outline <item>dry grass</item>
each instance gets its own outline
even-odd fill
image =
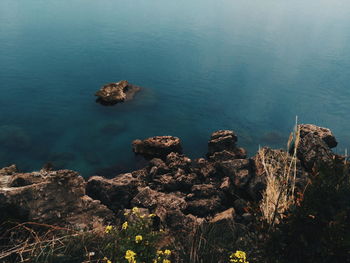
[[[297,172],[297,159],[296,155],[300,137],[300,131],[298,125],[296,124],[294,132],[291,133],[287,145],[287,151],[277,150],[273,150],[266,148],[259,149],[258,158],[262,165],[266,176],[266,190],[264,191],[262,200],[260,204],[260,209],[264,218],[271,228],[276,224],[278,224],[283,217],[284,214],[294,202],[295,198],[295,187]],[[292,155],[288,151],[291,147],[292,142],[294,145],[294,149]]]

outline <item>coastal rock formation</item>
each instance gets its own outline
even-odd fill
[[[51,171],[45,171],[43,170],[39,172],[27,173],[14,173],[12,172],[8,175],[2,173],[0,176],[0,222],[10,219],[19,222],[27,222],[29,221],[56,225],[61,226],[68,226],[77,229],[90,229],[98,222],[102,224],[113,219],[113,213],[98,201],[93,199],[85,194],[85,180],[75,172],[69,170]]]
[[[327,145],[329,148],[333,148],[337,146],[337,141],[331,130],[327,128],[319,127],[315,125],[309,124],[301,124],[299,125],[300,133],[300,138],[304,138],[306,136],[311,133],[317,137],[318,137],[324,141]]]
[[[136,178],[135,179],[131,173],[122,174],[112,179],[107,179],[103,177],[98,176],[94,176],[89,179],[86,186],[86,193],[94,199],[102,201],[100,202],[107,206],[114,211],[118,211],[119,209],[123,209],[130,206],[130,202],[133,197],[138,193],[137,187],[141,185],[142,182]]]
[[[99,97],[95,100],[103,105],[113,105],[117,103],[122,102],[129,100],[131,100],[138,91],[140,91],[140,87],[133,85],[129,83],[125,80],[123,80],[116,83],[112,83],[104,85],[100,90],[95,93],[95,96]]]
[[[114,214],[119,220],[123,220],[124,212],[136,206],[146,213],[155,213],[160,224],[168,228],[172,234],[184,238],[197,226],[204,231],[214,231],[212,237],[220,239],[221,234],[236,223],[247,228],[255,218],[248,208],[252,203],[258,205],[266,186],[266,179],[269,173],[268,167],[273,167],[275,176],[284,176],[286,164],[291,162],[292,156],[285,151],[263,147],[254,157],[247,158],[245,149],[237,147],[237,137],[233,131],[224,130],[213,133],[208,144],[208,158],[191,159],[183,155],[179,137],[159,136],[133,142],[133,151],[149,158],[147,165],[139,170],[118,175],[111,179],[98,176],[91,177],[87,182],[75,172],[67,170],[53,171],[47,170],[31,173],[18,173],[15,166],[0,169],[0,219],[13,218],[19,221],[29,220],[41,222],[72,226],[76,228],[89,228],[93,222],[105,222],[111,220]],[[317,163],[332,165],[333,154],[330,148],[335,145],[336,140],[329,130],[304,124],[301,128],[301,136],[297,151],[296,170],[297,185],[305,185],[308,174]],[[237,227],[236,235],[240,235]]]
[[[144,140],[134,140],[132,143],[132,148],[134,152],[148,158],[165,158],[170,152],[181,153],[182,149],[179,138],[171,136],[156,136],[154,137],[148,138]]]

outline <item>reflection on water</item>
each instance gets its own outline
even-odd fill
[[[117,0],[64,0],[60,1],[48,0],[1,0],[0,5],[0,166],[16,162],[21,169],[39,169],[45,162],[50,161],[61,167],[77,169],[87,176],[96,173],[115,173],[143,165],[143,161],[133,156],[130,145],[133,139],[157,135],[174,135],[182,138],[185,152],[192,157],[205,155],[207,141],[211,132],[218,129],[233,129],[238,133],[239,143],[253,153],[259,145],[267,144],[283,148],[297,114],[301,122],[331,127],[340,142],[337,151],[341,152],[350,145],[348,116],[350,109],[349,71],[350,67],[350,25],[349,2],[345,0],[326,1],[224,0],[215,1],[203,0],[184,1],[139,0],[135,1]],[[111,107],[104,107],[95,103],[94,93],[102,84],[126,79],[145,88],[133,101]]]

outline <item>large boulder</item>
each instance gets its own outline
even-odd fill
[[[132,144],[132,148],[135,153],[143,156],[147,158],[165,158],[169,154],[173,152],[178,153],[182,153],[182,149],[180,139],[176,137],[170,136],[154,136],[156,137],[151,137],[144,140],[134,140]]]
[[[9,220],[20,222],[29,221],[71,227],[78,229],[91,229],[98,221],[102,224],[113,220],[113,213],[98,201],[91,198],[85,195],[85,181],[78,173],[69,170],[51,171],[43,171],[30,173],[18,173],[10,175],[1,175],[0,186],[0,223]]]
[[[99,97],[95,100],[103,105],[113,105],[117,103],[126,101],[127,100],[131,100],[134,96],[140,89],[140,87],[133,85],[129,83],[125,80],[123,80],[116,83],[112,83],[104,85],[100,90],[95,93],[95,96]]]
[[[309,124],[301,124],[299,125],[300,133],[300,137],[303,138],[309,134],[311,133],[316,136],[323,140],[327,145],[329,148],[333,148],[337,146],[337,141],[331,130],[327,128],[321,127],[315,125]]]
[[[86,189],[87,195],[94,199],[99,200],[105,205],[112,210],[115,211],[129,207],[130,207],[130,201],[138,192],[137,188],[143,183],[135,177],[130,173],[119,175],[112,179],[107,179],[103,177],[98,176],[94,176],[89,179],[87,183]]]
[[[327,167],[332,167],[334,162],[335,155],[334,154],[324,140],[319,136],[313,133],[309,133],[300,139],[300,141],[297,150],[297,156],[306,170],[306,171],[311,172],[314,167],[322,166]]]

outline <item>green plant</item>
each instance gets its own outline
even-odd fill
[[[152,214],[146,215],[147,214],[142,214],[138,208],[134,207],[130,212],[124,215],[130,219],[124,222],[121,227],[111,226],[106,227],[105,232],[109,239],[103,250],[104,256],[104,260],[107,262],[126,262],[130,263],[145,262],[153,262],[170,263],[169,258],[171,254],[171,250],[157,251],[157,244],[161,238],[162,232],[153,229],[152,218],[156,215]]]

